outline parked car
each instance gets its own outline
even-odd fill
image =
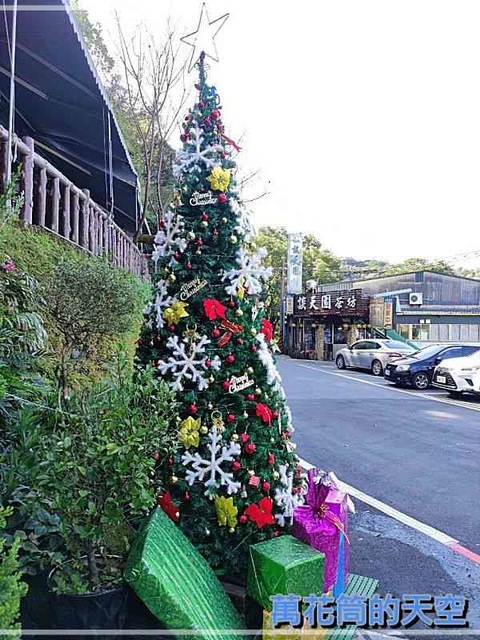
[[[436,367],[434,371],[432,384],[436,387],[447,390],[452,397],[459,397],[464,393],[480,395],[480,349],[470,356],[457,358],[443,362]]]
[[[387,364],[385,368],[384,375],[385,379],[399,386],[411,385],[415,389],[422,390],[426,389],[431,385],[434,369],[441,362],[448,359],[462,357],[470,355],[480,350],[480,346],[468,345],[430,345],[408,356]]]
[[[371,339],[367,340],[360,340],[347,347],[341,349],[336,356],[336,364],[339,369],[344,369],[348,367],[366,369],[370,370],[375,376],[380,376],[383,372],[386,364],[392,360],[415,352],[415,349],[403,342],[387,339]]]

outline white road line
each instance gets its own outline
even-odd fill
[[[344,378],[356,382],[376,387],[382,389],[411,396],[415,398],[420,398],[452,406],[459,408],[463,408],[475,411],[480,413],[480,406],[473,406],[469,404],[465,404],[443,398],[435,397],[429,394],[401,389],[393,386],[377,383],[336,372],[326,371],[322,368],[308,365],[294,363],[299,367],[310,369],[320,373]]]
[[[371,506],[379,511],[416,530],[445,545],[458,542],[456,539],[430,526],[419,521],[412,517],[407,515],[371,496],[339,480],[340,487],[344,492],[357,499]],[[300,457],[300,463],[303,468],[307,470],[315,467]]]

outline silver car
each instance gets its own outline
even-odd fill
[[[350,346],[341,349],[336,356],[336,364],[339,369],[344,369],[347,367],[366,369],[370,370],[375,376],[382,376],[385,365],[395,359],[414,353],[416,350],[405,343],[399,341],[387,339],[367,339],[357,341]]]

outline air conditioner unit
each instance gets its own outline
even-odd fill
[[[409,294],[409,304],[412,305],[422,305],[423,303],[423,293],[421,292],[413,292]]]

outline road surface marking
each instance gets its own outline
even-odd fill
[[[458,540],[444,533],[401,512],[387,504],[339,480],[339,488],[352,497],[357,499],[407,526],[408,526],[448,547],[454,551],[463,555],[475,563],[480,565],[480,555],[475,553],[459,544]],[[314,468],[315,466],[303,459],[299,458],[300,463],[303,468],[307,470]]]
[[[429,394],[402,389],[392,386],[373,382],[336,372],[326,371],[322,368],[308,365],[294,363],[299,367],[310,369],[325,374],[345,378],[345,379],[372,386],[382,389],[408,395],[417,398],[421,398],[448,405],[472,410],[480,413],[480,406],[474,406],[443,398],[433,397]]]

